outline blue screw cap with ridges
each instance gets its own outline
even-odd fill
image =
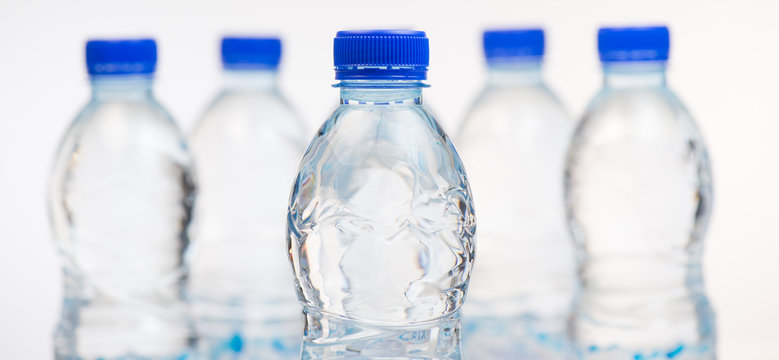
[[[488,64],[509,63],[516,62],[539,61],[543,58],[545,47],[545,38],[543,29],[539,28],[524,28],[520,29],[488,30],[483,33],[483,41],[484,51]]]
[[[86,64],[89,75],[130,75],[134,74],[147,75],[155,72],[157,59],[157,48],[155,40],[151,39],[125,39],[109,40],[98,39],[94,40],[89,40],[86,44]]]
[[[222,64],[225,69],[244,69],[248,70],[257,69],[274,69],[278,68],[281,56],[281,40],[277,37],[249,37],[227,36],[222,38],[221,46]]]
[[[669,56],[670,38],[669,29],[665,26],[653,26],[649,27],[603,27],[598,30],[598,48],[601,61],[605,63],[614,62],[657,61],[667,61]]]
[[[334,62],[336,73],[336,79],[341,80],[425,80],[429,63],[429,41],[424,32],[407,30],[363,30],[361,31],[339,31],[334,40]]]

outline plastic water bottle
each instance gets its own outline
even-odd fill
[[[568,157],[566,175],[566,193],[571,229],[578,247],[581,289],[573,314],[570,330],[582,359],[714,359],[715,341],[713,313],[705,295],[701,271],[702,242],[712,205],[711,171],[704,143],[688,111],[666,85],[665,72],[669,49],[669,30],[665,27],[601,28],[598,34],[598,45],[605,76],[604,87],[591,103],[575,133]]]
[[[484,49],[489,69],[487,86],[477,98],[461,127],[456,142],[468,170],[479,212],[479,260],[474,269],[468,300],[464,308],[464,350],[467,359],[559,359],[565,356],[566,344],[565,327],[576,283],[573,247],[566,225],[563,196],[563,175],[565,155],[574,125],[558,99],[545,84],[542,75],[542,60],[544,53],[544,33],[542,29],[487,30],[484,34]]]
[[[334,42],[334,60],[341,100],[340,105],[320,129],[303,158],[290,200],[288,219],[288,246],[295,274],[298,296],[304,307],[304,338],[302,359],[360,358],[425,359],[460,359],[459,332],[459,310],[465,297],[474,253],[475,220],[469,187],[461,162],[451,142],[422,103],[422,93],[428,65],[428,39],[423,31],[384,30],[380,31],[339,31]]]
[[[55,332],[55,354],[57,359],[182,359],[192,338],[182,297],[185,274],[182,267],[183,254],[188,244],[186,232],[191,212],[193,189],[188,170],[189,160],[184,138],[170,116],[153,96],[152,86],[157,54],[154,39],[136,40],[92,40],[86,44],[86,59],[93,90],[91,99],[72,124],[59,149],[50,186],[50,209],[51,219],[64,270],[64,299],[61,318]]]
[[[199,122],[190,139],[198,183],[198,200],[194,210],[192,237],[193,247],[189,260],[190,272],[190,300],[198,332],[200,353],[209,359],[292,359],[300,356],[300,308],[295,295],[288,259],[285,255],[285,222],[289,187],[295,176],[298,163],[304,151],[306,128],[280,94],[277,85],[278,68],[281,54],[281,41],[277,38],[226,37],[222,41],[222,57],[225,85]]]

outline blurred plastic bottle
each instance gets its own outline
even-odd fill
[[[61,319],[55,333],[55,353],[57,359],[182,359],[192,337],[186,319],[186,309],[181,298],[185,274],[182,268],[183,254],[188,244],[186,232],[189,221],[193,196],[193,188],[188,171],[189,160],[184,139],[171,117],[153,96],[152,86],[157,54],[154,39],[136,40],[92,40],[86,44],[86,59],[93,90],[91,100],[73,122],[60,147],[54,168],[50,191],[50,215],[64,270],[64,300]]]
[[[459,309],[464,299],[473,260],[475,221],[468,183],[459,158],[449,139],[421,102],[428,63],[428,40],[424,32],[392,30],[378,31],[340,31],[334,40],[334,59],[342,103],[321,128],[303,158],[290,200],[288,220],[289,250],[296,277],[298,295],[304,307],[305,325],[302,359],[359,358],[428,359],[460,359],[459,328]]]
[[[277,85],[278,66],[281,54],[281,41],[277,38],[246,38],[227,37],[222,40],[222,61],[225,72],[225,86],[199,122],[191,138],[192,151],[196,166],[198,185],[198,201],[195,208],[192,228],[193,250],[190,255],[190,300],[198,331],[200,353],[210,359],[285,359],[298,358],[300,354],[300,308],[295,295],[284,238],[288,190],[304,150],[305,125],[293,114],[289,105],[280,94]]]
[[[711,209],[712,196],[710,167],[705,146],[691,117],[678,99],[666,86],[665,73],[669,47],[669,33],[666,27],[602,28],[598,34],[598,44],[605,75],[604,87],[591,103],[575,133],[567,162],[566,193],[571,229],[578,247],[581,289],[573,315],[570,331],[582,357],[588,359],[714,359],[715,345],[713,314],[704,292],[701,270],[702,241]]]
[[[570,309],[576,281],[573,247],[566,225],[563,196],[563,174],[565,155],[574,125],[557,98],[545,85],[542,75],[542,60],[544,53],[544,33],[542,29],[486,30],[483,39],[489,74],[487,86],[477,99],[461,127],[456,140],[475,192],[480,216],[479,231],[479,260],[474,270],[467,303],[464,308],[464,350],[467,359],[558,359],[564,357],[566,319]]]

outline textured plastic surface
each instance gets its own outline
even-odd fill
[[[524,66],[490,67],[488,84],[473,104],[456,138],[459,153],[467,167],[470,183],[476,196],[479,218],[478,259],[474,267],[467,300],[464,305],[463,348],[465,358],[471,360],[516,359],[550,360],[563,358],[566,347],[565,326],[575,288],[576,279],[574,250],[566,224],[562,183],[565,155],[575,123],[567,114],[559,100],[544,84],[539,62]]]
[[[225,71],[225,86],[203,115],[190,138],[190,148],[197,167],[198,196],[193,213],[193,224],[190,232],[194,246],[189,255],[189,299],[194,323],[199,335],[199,354],[208,359],[242,359],[285,360],[300,359],[300,308],[296,298],[283,239],[289,188],[304,150],[308,132],[304,123],[295,116],[288,103],[278,90],[275,71]]]
[[[459,309],[464,299],[474,255],[475,220],[470,191],[461,162],[452,144],[422,103],[421,88],[417,86],[396,89],[376,83],[372,89],[341,87],[341,103],[314,139],[303,158],[290,200],[288,220],[288,243],[299,296],[307,315],[303,358],[367,358],[418,359],[459,359]]]
[[[681,102],[665,85],[665,65],[658,63],[651,67],[606,67],[605,86],[588,107],[572,139],[565,172],[565,188],[570,227],[578,250],[580,287],[571,318],[569,332],[582,359],[716,359],[714,315],[705,293],[701,265],[703,241],[712,207],[711,169],[705,145],[692,118]]]
[[[187,275],[182,263],[188,244],[187,233],[194,191],[189,171],[189,160],[183,136],[169,115],[151,95],[151,78],[113,77],[93,77],[93,98],[73,122],[60,147],[51,178],[49,205],[53,230],[63,266],[64,289],[61,316],[54,335],[55,359],[105,359],[180,359],[188,350],[192,337],[186,319],[186,307],[181,295]]]

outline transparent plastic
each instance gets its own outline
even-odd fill
[[[290,200],[288,219],[288,246],[296,278],[298,296],[304,307],[304,339],[302,359],[363,359],[367,358],[416,359],[460,359],[459,311],[465,296],[473,260],[475,221],[469,186],[460,160],[450,140],[422,104],[422,84],[414,81],[384,81],[364,80],[341,82],[341,104],[321,128],[303,157]]]
[[[50,214],[56,242],[63,262],[64,278],[64,298],[61,318],[55,332],[55,358],[64,360],[131,359],[180,359],[188,350],[192,335],[186,319],[186,309],[182,297],[185,275],[182,262],[188,239],[186,234],[193,198],[193,188],[189,173],[189,160],[184,138],[169,115],[152,96],[152,79],[142,76],[105,76],[92,77],[93,94],[90,101],[73,122],[59,149],[50,186]]]
[[[295,295],[288,259],[285,255],[285,222],[289,187],[296,174],[297,166],[305,148],[304,139],[307,129],[278,91],[275,70],[228,70],[225,74],[225,87],[208,108],[190,138],[198,183],[198,200],[195,207],[191,235],[193,244],[189,259],[190,275],[189,297],[199,337],[199,353],[209,359],[291,359],[299,357],[301,337],[300,324],[300,308]]]
[[[566,355],[565,326],[576,284],[574,250],[566,224],[563,196],[563,175],[565,154],[575,125],[555,95],[548,89],[543,80],[540,61],[491,65],[487,85],[470,110],[456,138],[456,143],[467,168],[479,213],[479,260],[474,268],[468,301],[464,307],[463,348],[467,359],[560,359]]]
[[[701,272],[702,241],[708,222],[712,200],[711,171],[705,146],[694,123],[686,109],[665,84],[665,63],[638,62],[634,63],[611,63],[605,66],[605,82],[603,90],[593,100],[575,133],[569,153],[566,174],[566,197],[571,230],[577,244],[581,287],[571,321],[570,332],[582,359],[715,359],[715,333],[713,313],[705,294]]]

